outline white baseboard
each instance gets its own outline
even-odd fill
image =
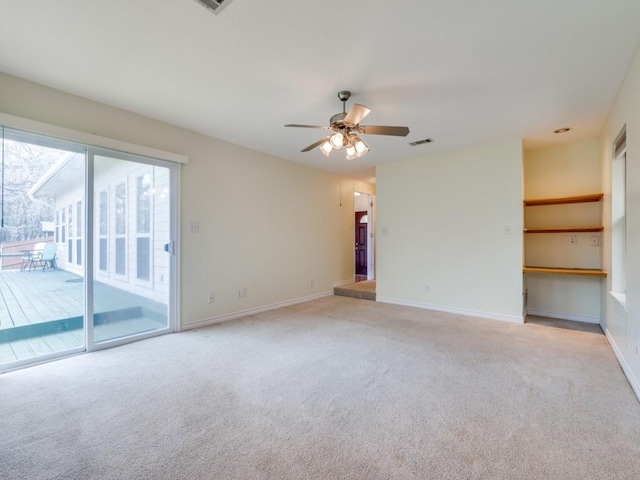
[[[530,315],[551,318],[581,322],[595,324],[601,324],[601,319],[597,317],[593,317],[578,315],[572,315],[560,313],[552,312],[539,311],[535,310],[527,309],[527,314]]]
[[[185,331],[203,327],[247,316],[298,304],[333,295],[332,291],[307,296],[258,307],[239,311],[232,313],[210,318],[187,324],[181,326],[180,331]]]
[[[605,335],[621,367],[635,394],[640,402],[640,383],[627,363],[625,359],[609,331],[607,328],[604,328]]]
[[[523,316],[513,316],[489,312],[485,312],[467,309],[463,309],[430,304],[419,302],[408,301],[378,296],[375,300],[379,302],[405,306],[415,307],[424,309],[469,316],[481,318],[521,324],[525,322]]]

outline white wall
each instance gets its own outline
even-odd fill
[[[367,211],[369,208],[369,202],[370,200],[368,195],[361,195],[355,196],[354,194],[354,211]]]
[[[586,141],[526,151],[524,157],[524,199],[565,197],[602,192],[599,139]],[[604,281],[601,277],[588,277],[568,275],[526,274],[526,286],[528,293],[528,314],[599,323],[601,318],[601,297]],[[537,266],[602,269],[601,247],[591,247],[591,236],[598,236],[602,241],[602,234],[598,233],[532,234],[525,235],[525,265]],[[601,225],[602,203],[594,203],[525,207],[525,227],[532,228]],[[576,236],[577,244],[569,245],[569,236]]]
[[[119,109],[0,73],[0,112],[188,156],[190,162],[182,167],[181,208],[182,264],[181,321],[184,326],[214,319],[228,318],[238,313],[331,293],[334,283],[353,279],[353,190],[375,193],[374,187],[263,154]],[[191,221],[200,222],[200,233],[188,233]],[[235,298],[236,290],[245,286],[249,292],[246,298]],[[215,303],[208,304],[210,291],[215,292]]]
[[[384,301],[518,322],[522,321],[522,147],[519,140],[502,144],[486,146],[429,156],[408,161],[384,165],[377,168],[377,299]]]
[[[604,260],[606,269],[612,269],[611,254],[611,174],[613,143],[620,131],[626,124],[627,140],[627,219],[626,262],[627,280],[626,305],[621,304],[609,293],[605,293],[605,316],[603,326],[620,362],[637,394],[640,399],[640,353],[637,347],[640,328],[640,50],[636,55],[617,97],[601,137],[603,188],[605,192],[605,227]],[[611,292],[611,274],[607,279],[607,292]]]

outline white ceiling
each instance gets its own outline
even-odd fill
[[[598,136],[640,40],[640,0],[425,0],[366,1],[232,0],[217,16],[193,0],[1,0],[0,65],[1,71],[135,112],[286,159],[365,180],[373,178],[375,165],[465,147],[523,138],[530,148]],[[317,149],[306,154],[299,151],[325,134],[322,130],[283,128],[286,123],[327,124],[330,116],[342,110],[336,92],[345,89],[353,92],[350,103],[365,104],[373,110],[362,124],[410,126],[409,137],[365,136],[372,152],[359,160],[345,161],[343,150],[325,158]],[[407,142],[433,137],[434,143],[411,148]],[[569,125],[573,131],[556,136],[551,131]]]

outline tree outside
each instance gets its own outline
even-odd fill
[[[43,222],[54,223],[54,198],[40,198],[34,199],[30,197],[29,191],[57,161],[68,153],[60,150],[5,139],[3,145],[0,183],[1,188],[0,195],[1,222],[0,227],[0,243],[4,244],[16,242],[21,242],[46,236],[52,233],[43,232]]]

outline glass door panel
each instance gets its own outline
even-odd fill
[[[68,261],[70,253],[76,257],[82,237],[82,223],[74,213],[84,205],[86,152],[84,148],[31,134],[0,127],[2,131],[2,152],[0,244],[0,365],[11,367],[33,362],[71,352],[85,350],[84,317],[84,273],[80,262]]]
[[[170,167],[136,161],[124,156],[95,154],[93,166],[93,316],[93,343],[98,344],[134,335],[170,328],[171,280],[171,256],[164,247],[171,242],[171,171]]]

